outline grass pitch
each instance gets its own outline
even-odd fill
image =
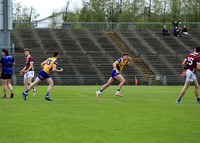
[[[102,86],[54,86],[49,96],[54,100],[53,102],[45,101],[44,97],[46,93],[47,86],[37,86],[37,95],[32,97],[32,90],[29,94],[26,101],[23,100],[21,93],[24,89],[22,86],[15,86],[14,89],[15,95],[15,99],[0,99],[0,115],[1,119],[0,130],[0,142],[3,143],[55,143],[53,142],[60,143],[105,143],[195,143],[199,142],[199,113],[200,105],[196,104],[196,100],[194,94],[194,89],[191,85],[182,100],[182,104],[174,104],[183,86],[124,86],[121,91],[124,97],[118,97],[113,94],[116,92],[117,86],[111,86],[101,94],[99,99],[96,98],[95,93]]]

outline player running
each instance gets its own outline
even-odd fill
[[[30,85],[32,81],[32,79],[34,76],[34,68],[33,63],[34,65],[34,60],[32,56],[31,55],[31,51],[30,49],[26,49],[25,48],[24,53],[26,57],[25,62],[25,66],[20,72],[20,74],[23,74],[24,72],[24,83],[25,91],[28,87],[28,85]],[[33,96],[37,95],[36,94],[36,90],[33,86]]]
[[[184,78],[186,75],[186,80],[184,86],[179,95],[178,100],[177,98],[176,103],[181,103],[181,100],[186,91],[190,85],[191,82],[193,82],[195,87],[194,91],[196,96],[197,102],[198,103],[200,103],[199,94],[199,85],[195,74],[196,70],[196,67],[199,71],[200,69],[200,56],[199,58],[198,54],[200,51],[200,47],[196,47],[198,48],[195,48],[193,53],[188,54],[184,61],[183,60],[182,66],[183,70],[182,75]]]
[[[103,85],[103,86],[100,90],[96,92],[96,97],[99,98],[100,94],[116,80],[119,80],[120,82],[119,86],[118,87],[117,92],[114,94],[121,97],[124,96],[120,94],[120,90],[124,84],[125,83],[125,79],[123,77],[120,73],[126,64],[127,65],[132,66],[132,61],[128,54],[126,53],[122,55],[122,58],[120,58],[113,63],[113,69],[111,73],[111,76],[105,85]]]
[[[3,94],[4,94],[2,98],[6,98],[7,86],[11,92],[11,94],[10,98],[13,98],[14,96],[14,94],[11,83],[10,82],[12,76],[13,70],[13,65],[15,65],[14,59],[12,55],[9,55],[9,51],[7,49],[3,48],[2,50],[2,54],[3,56],[1,57],[0,64],[2,67],[2,71],[1,76],[2,80]]]
[[[58,64],[58,63],[57,59],[59,58],[59,54],[57,51],[53,53],[53,57],[51,58],[49,58],[41,63],[41,65],[43,68],[40,72],[38,76],[32,84],[31,82],[31,84],[27,89],[27,90],[22,93],[23,95],[24,100],[26,101],[26,96],[28,96],[28,92],[35,86],[40,82],[45,79],[46,79],[49,84],[47,91],[47,93],[44,99],[49,101],[53,101],[49,96],[49,94],[54,84],[52,79],[49,74],[50,74],[50,70],[52,70],[54,72],[62,72],[63,70],[62,68],[59,70],[56,68]]]

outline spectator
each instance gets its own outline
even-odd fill
[[[174,36],[181,36],[180,31],[176,25],[174,32]]]
[[[181,35],[188,35],[188,30],[185,25],[184,26],[181,33],[183,34]]]
[[[171,19],[171,21],[174,26],[174,30],[175,32],[175,27],[179,28],[178,26],[180,21],[180,18],[177,23],[177,21],[173,21],[173,19]]]
[[[162,31],[163,31],[163,35],[170,35],[168,32],[168,30],[164,24]]]

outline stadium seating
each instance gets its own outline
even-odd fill
[[[173,32],[172,34],[168,36],[162,35],[162,31],[141,30],[137,30],[133,31],[129,30],[123,30],[121,31],[116,31],[117,34],[131,50],[135,53],[148,65],[151,70],[156,75],[164,75],[168,76],[167,80],[167,84],[183,84],[184,80],[184,79],[180,77],[180,75],[182,71],[181,64],[187,54],[193,51],[193,47],[194,49],[198,44],[199,46],[199,42],[196,38],[200,35],[195,32],[194,33],[193,35],[193,31],[187,36],[177,37],[173,36]]]
[[[28,48],[32,50],[32,55],[36,61],[34,65],[36,76],[41,69],[40,63],[47,58],[52,56],[52,51],[58,50],[60,53],[59,63],[58,68],[64,67],[64,72],[60,73],[53,73],[52,76],[54,78],[55,84],[72,84],[76,85],[83,84],[104,84],[110,76],[110,73],[112,69],[112,64],[116,59],[120,57],[123,52],[107,34],[104,30],[100,30],[94,29],[92,30],[84,29],[21,29],[14,29],[11,33],[11,39],[15,46],[15,55],[14,55],[17,66],[16,65],[14,75],[17,79],[15,84],[19,85],[23,84],[23,76],[17,73],[24,67],[24,49]],[[146,74],[143,75],[140,71],[144,63],[145,63],[154,75],[161,75],[160,84],[164,84],[164,75],[167,75],[167,84],[182,84],[185,80],[179,76],[182,73],[181,64],[186,55],[197,45],[199,45],[199,41],[200,35],[192,31],[188,36],[180,37],[174,37],[173,34],[166,36],[162,35],[161,31],[141,30],[137,30],[133,31],[129,30],[116,30],[115,33],[119,37],[129,50],[133,52],[136,57],[140,62],[133,63],[133,67],[124,68],[122,73],[127,81],[126,84],[135,85],[134,77],[137,76],[139,84],[148,84],[148,79]],[[46,84],[45,82],[40,84]]]

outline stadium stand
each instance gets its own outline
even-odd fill
[[[194,40],[194,38],[190,35],[183,37],[176,37],[172,34],[169,36],[165,36],[161,34],[161,31],[141,30],[137,30],[133,31],[129,30],[125,30],[121,31],[116,31],[117,34],[131,50],[139,56],[148,66],[152,72],[156,75],[164,75],[168,76],[167,80],[167,84],[183,84],[184,80],[180,75],[182,71],[181,66],[181,64],[187,54],[193,51],[193,47],[194,48],[199,44],[198,40]],[[199,36],[194,36],[197,37]]]
[[[134,77],[138,76],[139,84],[148,84],[148,76],[161,75],[161,80],[155,84],[164,84],[164,75],[168,76],[167,80],[167,84],[173,85],[174,84],[183,84],[184,80],[180,75],[182,71],[181,64],[186,55],[195,47],[199,44],[200,35],[191,31],[188,36],[180,37],[174,37],[173,34],[166,36],[162,35],[161,31],[141,30],[116,30],[114,34],[119,39],[110,37],[104,30],[94,29],[90,30],[86,29],[14,29],[11,33],[11,39],[15,46],[15,55],[14,55],[17,66],[15,68],[14,78],[17,78],[15,85],[23,85],[23,76],[18,75],[19,70],[24,67],[24,60],[25,58],[23,52],[26,47],[32,50],[32,55],[35,59],[35,76],[41,70],[40,63],[47,58],[52,56],[52,51],[57,50],[60,52],[59,64],[58,68],[63,67],[65,72],[61,73],[53,73],[52,76],[54,78],[55,84],[71,84],[76,85],[83,84],[87,85],[94,84],[104,84],[110,76],[110,73],[112,69],[112,63],[121,56],[124,51],[132,52],[131,56],[133,56],[134,61],[133,66],[124,68],[122,73],[127,81],[126,84],[135,85]],[[121,48],[116,43],[120,41],[125,45],[125,49]],[[149,70],[145,72],[141,70],[146,66]]]
[[[19,80],[18,79],[16,84],[20,85],[23,84],[23,77],[18,75],[18,71],[24,67],[24,60],[25,58],[23,52],[24,48],[28,48],[32,50],[32,55],[35,59],[35,65],[34,63],[35,71],[36,76],[41,69],[40,64],[43,61],[47,58],[52,56],[52,51],[57,50],[60,52],[59,64],[58,68],[63,67],[65,72],[57,74],[53,72],[52,77],[55,77],[55,83],[60,84],[88,84],[86,85],[95,84],[104,84],[110,76],[112,68],[112,64],[115,60],[121,56],[122,52],[113,42],[106,33],[102,30],[94,30],[94,31],[82,29],[76,30],[77,29],[69,30],[57,29],[53,30],[49,29],[21,29],[19,30],[13,30],[11,34],[12,34],[12,41],[14,42],[16,49],[15,60],[18,65],[15,69],[15,74]],[[123,72],[131,70],[131,74],[132,79],[127,81],[127,84],[134,84],[134,74],[141,74],[138,70],[133,67]],[[45,84],[44,82],[40,84]]]

